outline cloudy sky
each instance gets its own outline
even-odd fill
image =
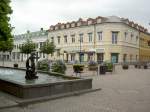
[[[69,22],[75,20],[75,22],[79,18],[87,19],[89,17],[93,18],[99,16],[110,16],[115,15],[120,17],[129,18],[129,19],[138,23],[144,26],[150,30],[150,24],[149,26],[150,20],[150,0],[11,0],[11,5],[13,10],[13,14],[11,16],[11,21],[10,21],[13,27],[15,27],[14,31],[12,32],[15,34],[19,34],[24,33],[28,30],[32,31],[36,31],[43,27],[44,29],[48,29],[50,25],[54,25],[58,23],[59,22]]]

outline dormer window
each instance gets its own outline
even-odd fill
[[[92,24],[92,20],[88,20],[88,25],[91,25]]]
[[[70,28],[70,23],[67,23],[66,26],[66,28]]]
[[[71,22],[71,27],[75,27],[75,22],[73,22],[72,24]]]
[[[50,30],[54,30],[54,26],[52,26],[51,25]]]
[[[79,22],[78,21],[77,26],[81,26],[81,22]]]
[[[55,30],[58,30],[60,28],[57,26],[55,26]]]
[[[97,18],[97,23],[101,23],[102,21],[100,17],[98,20]]]
[[[65,29],[65,24],[62,24],[61,27],[61,29]]]

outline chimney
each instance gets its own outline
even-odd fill
[[[43,28],[39,29],[42,31],[43,31]]]

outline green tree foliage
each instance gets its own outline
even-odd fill
[[[10,0],[0,0],[0,41],[5,41],[6,45],[8,41],[8,43],[11,42],[6,40],[10,40],[8,39],[12,38],[11,31],[12,29],[10,24],[9,23],[10,18],[9,15],[10,14],[12,13],[11,7],[9,6],[10,2]],[[4,42],[0,43],[0,46],[4,44],[2,43]]]
[[[13,40],[11,39],[9,39],[5,41],[0,41],[0,51],[4,52],[9,51],[10,53],[13,49]]]
[[[31,39],[27,39],[27,40],[23,45],[19,47],[21,53],[28,54],[29,54],[34,51],[35,51],[35,47],[36,47],[35,43],[33,43]]]
[[[55,50],[55,46],[53,42],[49,42],[49,40],[46,40],[46,42],[44,44],[40,49],[41,52],[47,54],[52,54]]]

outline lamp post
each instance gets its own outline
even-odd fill
[[[80,65],[81,63],[81,38],[80,36],[79,43],[80,41],[80,46],[79,57]]]
[[[81,37],[79,40],[80,44],[79,58],[80,63],[81,65]]]

